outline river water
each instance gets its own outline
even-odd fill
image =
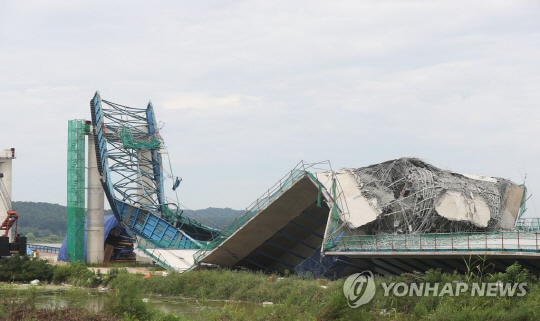
[[[210,313],[220,310],[227,305],[231,305],[236,309],[243,311],[248,315],[252,315],[255,310],[263,305],[254,303],[244,302],[234,302],[207,300],[194,299],[175,297],[152,296],[148,298],[148,304],[165,313],[186,317],[190,319],[201,320],[207,320]],[[63,287],[57,288],[52,286],[52,289],[44,289],[37,299],[38,306],[43,308],[66,307],[68,298],[64,295],[66,288]],[[105,302],[107,293],[92,289],[81,289],[86,295],[81,301],[85,307],[89,310],[98,312],[104,309]],[[60,247],[62,244],[52,244],[38,243],[41,245]]]
[[[40,245],[44,246],[55,247],[60,248],[62,244],[63,243],[46,243],[38,242],[34,243],[32,242],[28,242],[29,244]]]
[[[148,298],[148,304],[157,309],[163,312],[196,320],[207,320],[210,313],[220,310],[227,305],[231,305],[236,309],[243,311],[249,315],[253,314],[254,310],[262,306],[260,304],[245,302],[232,302],[208,300],[203,300],[175,297],[152,296]],[[70,296],[65,294],[66,290],[63,289],[53,290],[44,289],[36,299],[37,306],[41,308],[59,308],[67,306]],[[97,312],[104,309],[107,293],[105,292],[92,289],[81,289],[77,301],[89,310]],[[84,297],[80,297],[81,292],[85,294]]]

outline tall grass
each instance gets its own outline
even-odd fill
[[[170,273],[166,276],[156,275],[146,279],[140,274],[130,274],[124,269],[112,269],[106,274],[91,272],[83,265],[74,264],[62,267],[55,267],[50,280],[57,283],[65,282],[87,286],[107,286],[113,290],[108,294],[105,310],[100,313],[90,313],[74,303],[70,303],[67,308],[56,308],[61,320],[79,320],[71,315],[85,316],[87,320],[177,320],[181,318],[156,312],[143,302],[141,298],[156,295],[195,298],[203,305],[208,300],[230,300],[222,310],[201,310],[200,319],[225,320],[442,320],[540,320],[540,285],[536,277],[517,264],[509,266],[504,273],[488,272],[482,260],[471,264],[471,269],[466,273],[445,273],[440,270],[431,270],[424,273],[408,273],[392,277],[376,277],[378,291],[371,302],[357,309],[350,308],[343,293],[344,279],[322,283],[318,280],[296,276],[281,276],[243,271],[219,270],[205,270],[182,273]],[[392,293],[385,297],[380,283],[404,282],[408,284],[417,283],[450,283],[497,282],[507,283],[528,282],[527,293],[524,297],[489,297],[471,296],[467,293],[451,296],[396,296]],[[0,288],[0,320],[48,319],[48,313],[35,308],[35,298],[39,293],[30,291],[23,295],[8,287]],[[236,301],[247,301],[260,305],[252,311],[242,310]],[[262,306],[261,302],[271,302],[274,304]],[[9,265],[9,269],[15,269],[14,265]],[[19,261],[22,265],[30,263]],[[43,313],[39,317],[34,313]]]
[[[402,320],[523,320],[540,319],[540,286],[534,276],[517,264],[507,268],[505,273],[489,274],[481,270],[475,274],[444,273],[440,270],[431,270],[425,273],[411,273],[393,277],[381,277],[375,278],[379,288],[373,301],[366,305],[356,309],[349,308],[342,290],[344,279],[327,282],[324,289],[317,280],[291,276],[282,278],[261,273],[224,270],[193,271],[181,274],[172,273],[165,277],[159,276],[143,279],[138,275],[122,274],[109,284],[113,288],[129,282],[138,283],[138,290],[146,295],[157,295],[178,296],[203,299],[261,302],[270,301],[274,306],[257,308],[252,315],[241,310],[232,302],[222,310],[208,315],[214,320]],[[528,293],[525,297],[472,297],[467,293],[454,297],[445,296],[441,297],[435,296],[420,297],[412,296],[397,297],[393,295],[385,296],[380,286],[382,282],[428,283],[483,282],[529,282]]]

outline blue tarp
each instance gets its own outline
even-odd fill
[[[120,226],[114,215],[108,215],[104,217],[104,239],[105,241],[110,232],[113,228],[117,228],[118,234],[124,229]],[[67,261],[67,235],[63,241],[57,259],[59,261]],[[86,250],[87,246],[87,221],[85,217],[85,262],[87,258],[87,254]]]

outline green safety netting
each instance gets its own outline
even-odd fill
[[[74,261],[85,262],[85,238],[84,234],[85,218],[85,134],[89,129],[84,120],[70,120],[68,123],[68,149],[67,196],[67,253],[68,261]]]
[[[524,184],[519,186],[522,186],[524,190],[523,191],[522,200],[520,206],[519,212],[518,214],[518,218],[521,218],[524,213],[526,212],[527,208],[526,209],[527,193],[527,187]]]
[[[150,138],[145,141],[135,141],[131,129],[127,128],[128,127],[123,127],[121,131],[121,137],[124,148],[129,149],[158,149],[160,146],[160,141],[156,139]]]
[[[540,218],[536,217],[534,218],[520,218],[516,223],[515,227],[517,230],[530,231],[539,231],[540,229]]]

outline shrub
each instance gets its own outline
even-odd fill
[[[35,279],[42,281],[50,281],[53,276],[54,267],[45,260],[36,259],[32,259],[26,256],[12,255],[11,257],[1,258],[0,261],[0,281],[5,281],[14,282],[19,281],[24,282],[28,282]]]
[[[77,262],[75,262],[69,265],[57,266],[55,270],[52,279],[53,283],[57,284],[64,283],[69,283],[74,285],[85,286],[96,286],[99,284],[92,278],[95,278],[95,273],[91,271],[84,265]]]
[[[29,259],[27,256],[23,264],[23,270],[21,274],[21,280],[27,282],[32,280],[37,279],[41,281],[51,281],[54,273],[54,267],[45,260],[35,259]]]
[[[123,274],[128,274],[127,269],[111,268],[105,276],[102,276],[102,278],[101,285],[106,286],[110,285],[114,286],[114,282],[118,276],[118,275]]]
[[[518,262],[515,263],[507,267],[505,273],[497,273],[497,278],[503,283],[510,283],[535,282],[536,280],[533,274],[532,276],[527,269],[522,268]]]
[[[426,315],[428,314],[428,312],[427,308],[422,301],[418,301],[413,310],[413,315],[414,313],[415,318],[420,319]]]
[[[136,319],[141,321],[146,320],[151,320],[153,312],[148,307],[146,303],[142,301],[142,297],[139,288],[139,281],[130,277],[126,274],[119,274],[116,280],[116,285],[115,292],[109,295],[106,305],[106,311],[110,314],[117,317],[127,317],[130,319]]]

